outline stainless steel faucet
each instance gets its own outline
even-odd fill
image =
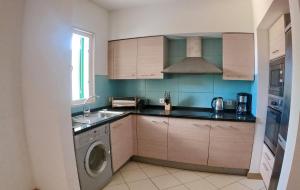
[[[100,98],[100,96],[91,96],[87,98],[84,102],[83,109],[83,113],[84,117],[88,117],[90,113],[90,107],[88,103],[90,99],[95,98]]]

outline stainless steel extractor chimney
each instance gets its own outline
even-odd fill
[[[209,63],[204,59],[202,57],[202,41],[201,37],[187,37],[187,57],[182,60],[181,62],[171,65],[163,70],[162,73],[179,74],[222,74],[222,70],[215,65],[216,64]]]

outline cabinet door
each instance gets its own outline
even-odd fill
[[[194,164],[207,165],[208,157],[209,141],[209,137],[211,126],[211,122],[203,120],[181,119],[169,118],[168,142],[168,160],[179,162],[188,163]]]
[[[168,118],[164,117],[159,117],[141,116],[137,116],[137,134],[138,140],[137,138],[138,146],[138,155],[140,156],[159,159],[167,160],[167,140],[168,122]]]
[[[270,55],[270,59],[278,58],[279,57],[285,55],[285,21],[284,16],[281,16],[272,26],[269,30],[269,37]]]
[[[138,41],[138,48],[137,69],[137,78],[140,79],[162,79],[164,74],[160,73],[163,71],[165,62],[165,52],[164,54],[165,47],[165,43],[166,45],[165,39],[162,35],[158,37],[151,37],[139,38]]]
[[[130,40],[126,40],[114,41],[114,53],[113,68],[114,78],[117,79],[134,79],[136,78],[136,74],[137,54],[137,39],[128,39]]]
[[[111,136],[111,141],[112,161],[113,169],[114,173],[116,171],[122,166],[126,163],[133,154],[133,137],[132,124],[132,120],[131,116],[129,116],[124,118],[110,124]]]
[[[254,64],[255,66],[254,57],[254,34],[238,33],[224,33],[223,36],[223,80],[254,80]]]
[[[210,135],[210,139],[209,154],[208,165],[211,166],[231,168],[249,169],[250,165],[252,150],[254,134],[255,124],[251,123],[229,122],[212,122],[212,127]]]

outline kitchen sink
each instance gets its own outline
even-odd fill
[[[102,111],[94,112],[90,113],[88,116],[80,115],[72,117],[72,121],[76,123],[85,124],[92,124],[108,119],[112,118],[116,116],[122,115],[124,112],[115,111],[101,110]]]

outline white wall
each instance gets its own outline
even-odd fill
[[[273,1],[274,0],[252,0],[253,9],[254,13],[253,15],[254,19],[254,23],[255,29],[256,29],[263,19],[271,5]]]
[[[73,26],[81,29],[86,30],[95,34],[95,75],[107,75],[107,51],[108,29],[108,12],[104,9],[98,6],[94,3],[88,0],[73,0],[73,15],[72,22]]]
[[[300,76],[300,51],[299,53],[300,45],[300,4],[299,0],[290,0],[290,7],[292,23],[292,31],[293,53],[293,79],[291,107],[291,112],[290,116],[288,137],[286,146],[286,150],[283,165],[283,171],[282,171],[278,187],[278,189],[284,189],[287,187],[288,190],[293,190],[300,189],[300,183],[299,179],[300,173],[300,138],[299,122],[300,104],[300,90],[299,86]],[[289,178],[286,176],[290,176]]]
[[[79,190],[79,186],[74,151],[70,108],[71,106],[71,48],[71,38],[72,0],[26,0],[25,9],[23,33],[22,58],[22,83],[24,115],[29,151],[30,152],[35,186],[43,190]]]
[[[28,190],[32,189],[32,179],[29,156],[27,146],[23,121],[21,89],[21,57],[21,34],[22,20],[24,4],[24,0],[1,0],[0,11],[0,62],[0,110],[0,189],[15,190]]]
[[[134,37],[157,35],[177,34],[186,33],[226,32],[254,32],[253,27],[253,18],[251,6],[251,0],[228,0],[224,1],[220,0],[187,0],[183,1],[176,1],[175,3],[171,3],[158,5],[149,5],[146,7],[133,8],[111,11],[109,15],[110,33],[110,39],[118,39]]]
[[[252,156],[250,169],[249,173],[260,173],[260,164],[261,160],[262,148],[264,141],[265,126],[266,120],[268,95],[269,65],[269,58],[268,31],[264,30],[256,30],[255,33],[255,73],[257,88],[256,86],[257,92],[257,96],[256,94],[257,99],[256,116],[256,125],[254,141]]]

